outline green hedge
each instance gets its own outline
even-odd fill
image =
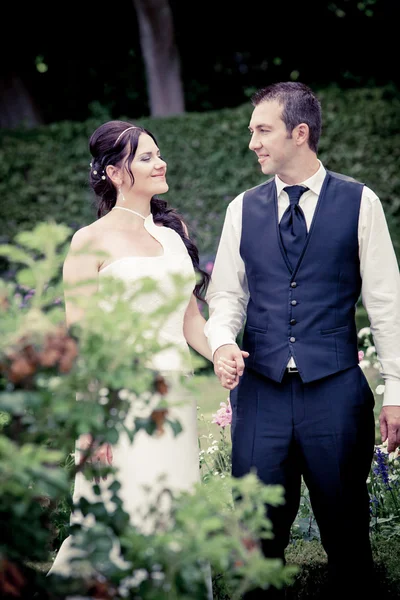
[[[184,217],[204,259],[212,258],[215,254],[227,204],[240,192],[265,180],[253,155],[248,148],[248,124],[252,108],[250,102],[237,108],[201,113],[189,113],[175,117],[130,119],[150,129],[158,140],[162,154],[168,163],[168,181],[171,189],[165,197]],[[61,122],[32,130],[0,131],[0,192],[1,204],[0,241],[9,241],[18,230],[30,228],[40,220],[49,219],[65,223],[75,229],[91,222],[95,217],[93,198],[87,184],[89,165],[88,139],[95,128],[106,119],[83,122]],[[319,155],[327,168],[350,175],[364,182],[378,194],[384,205],[399,257],[400,251],[400,147],[399,143],[400,119],[400,97],[389,89],[355,89],[343,91],[334,87],[317,92],[323,104],[323,131]]]

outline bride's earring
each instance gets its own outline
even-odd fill
[[[119,186],[118,189],[118,196],[117,200],[118,200],[123,203],[125,202],[125,198],[122,192],[121,186]]]

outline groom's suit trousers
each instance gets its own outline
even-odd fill
[[[234,477],[241,477],[255,468],[260,479],[266,484],[281,484],[285,490],[285,505],[275,508],[267,507],[267,513],[272,522],[274,539],[262,541],[264,555],[284,559],[284,552],[289,540],[290,530],[299,508],[302,476],[308,488],[313,511],[319,528],[322,543],[327,553],[332,579],[340,590],[347,577],[359,583],[356,587],[359,593],[360,578],[365,582],[366,575],[372,571],[372,561],[369,537],[369,499],[366,482],[369,472],[375,444],[374,397],[359,365],[310,383],[303,383],[297,373],[286,373],[280,384],[246,367],[238,387],[232,395],[232,472]],[[352,538],[352,545],[346,544],[346,537]]]

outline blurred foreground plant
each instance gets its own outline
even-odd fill
[[[81,470],[91,479],[96,473],[87,460],[75,465],[71,460],[76,441],[82,433],[90,432],[95,444],[116,443],[121,433],[126,433],[133,444],[138,431],[144,429],[149,435],[160,434],[169,425],[177,436],[181,430],[180,423],[169,419],[166,381],[148,366],[151,356],[162,349],[157,334],[161,323],[180,300],[181,279],[175,278],[176,294],[161,307],[146,314],[135,312],[132,307],[138,297],[158,292],[156,282],[144,278],[128,289],[123,282],[104,277],[100,291],[86,301],[84,321],[67,330],[65,322],[60,276],[66,241],[72,233],[63,226],[42,223],[32,231],[18,234],[14,245],[0,246],[0,254],[19,264],[15,282],[0,281],[0,474],[2,489],[0,500],[0,595],[5,598],[24,598],[28,595],[55,600],[74,595],[108,598],[144,598],[155,600],[207,597],[206,573],[209,568],[224,572],[236,595],[258,586],[281,585],[290,581],[296,569],[263,558],[258,546],[259,537],[271,534],[269,522],[264,517],[264,503],[282,503],[282,489],[263,487],[254,475],[221,487],[217,481],[201,486],[192,494],[172,495],[172,519],[147,536],[131,525],[119,494],[118,472],[112,467],[104,467],[102,475],[112,474],[106,487],[112,502],[106,503],[97,484],[93,483],[96,502],[81,499],[76,508],[93,519],[93,526],[86,528],[73,525],[75,543],[82,554],[72,571],[74,577],[47,576],[33,565],[50,560],[59,531],[55,531],[57,508],[69,499],[76,471]],[[159,403],[152,412],[126,422],[131,402],[145,402],[157,396]],[[120,545],[123,564],[115,565],[109,553],[116,543]],[[29,297],[21,301],[21,289],[30,289]],[[94,447],[89,445],[85,457],[89,457]],[[157,512],[158,505],[148,509]]]

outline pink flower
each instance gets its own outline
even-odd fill
[[[212,261],[208,261],[205,266],[205,270],[209,273],[211,273],[213,269],[214,265],[214,262]]]
[[[361,361],[364,357],[364,353],[361,349],[358,353],[358,360]]]
[[[215,423],[221,427],[225,427],[231,424],[232,418],[232,409],[230,403],[229,396],[226,403],[225,401],[220,403],[221,408],[217,412],[212,415],[213,417],[212,423]]]

